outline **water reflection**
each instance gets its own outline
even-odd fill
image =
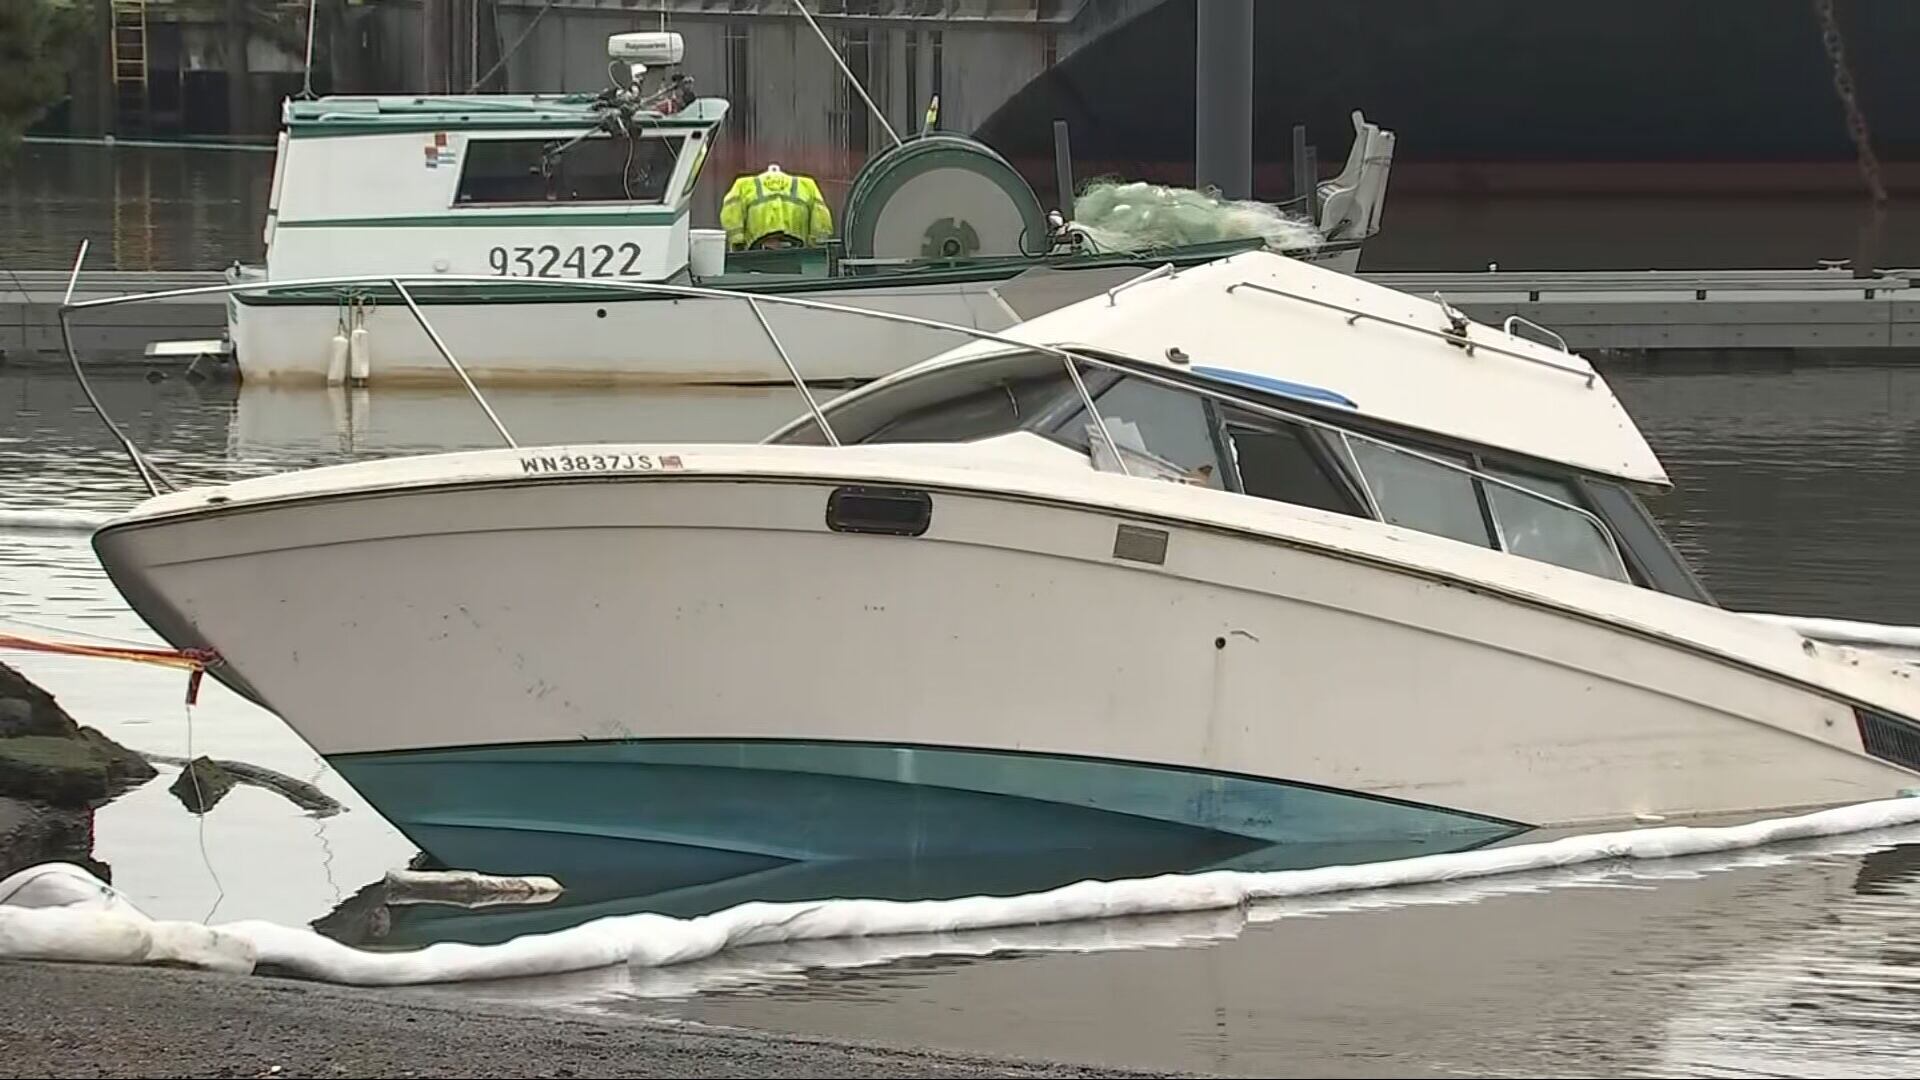
[[[20,147],[7,169],[0,169],[0,262],[12,269],[67,268],[82,238],[91,241],[89,266],[131,270],[213,269],[237,260],[256,261],[265,255],[262,230],[274,163],[271,153],[31,144]]]
[[[618,968],[504,984],[444,987],[434,992],[862,1039],[1159,1069],[1262,1075],[1545,1075],[1901,1075],[1920,1045],[1909,1011],[1920,980],[1912,964],[1920,944],[1920,827],[1710,856],[1598,864],[1499,878],[1258,904],[1251,908],[1048,926],[758,946],[667,969]]]

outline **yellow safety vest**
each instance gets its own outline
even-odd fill
[[[755,176],[742,176],[736,179],[722,203],[720,221],[727,234],[730,247],[737,250],[750,247],[769,236],[782,233],[810,246],[823,244],[833,235],[831,210],[811,177],[770,170]]]

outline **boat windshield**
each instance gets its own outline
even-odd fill
[[[1614,541],[1570,477],[1556,477],[1482,461],[1475,456],[1372,434],[1278,417],[1207,394],[1103,367],[1082,367],[1082,377],[1114,444],[1109,447],[1058,357],[1023,353],[938,368],[827,405],[828,419],[842,443],[967,441],[1025,429],[1086,453],[1095,469],[1147,476],[1377,520],[1618,580],[1633,580]],[[771,442],[819,444],[825,440],[809,418],[774,435]]]

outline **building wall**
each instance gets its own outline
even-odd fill
[[[728,97],[733,112],[695,203],[695,215],[711,219],[732,176],[777,162],[788,171],[814,175],[837,212],[863,161],[886,146],[889,139],[806,22],[798,16],[669,14],[665,26],[683,36],[685,54],[681,70],[693,77],[696,93]],[[1067,38],[1058,24],[822,18],[821,25],[851,67],[864,74],[862,82],[891,125],[901,134],[919,127],[932,94],[940,93],[939,128],[969,132],[1054,59]],[[513,92],[596,92],[608,86],[606,40],[613,34],[662,28],[659,13],[577,9],[548,13],[508,62],[508,89]],[[500,38],[508,47],[519,38],[537,11],[502,8]],[[397,24],[385,32],[418,41],[417,14],[396,8],[385,16]],[[408,73],[389,70],[384,78],[404,87]],[[413,54],[400,47],[388,53],[403,58]]]

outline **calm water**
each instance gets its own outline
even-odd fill
[[[1920,1050],[1920,829],[1715,859],[1625,866],[1233,912],[967,934],[752,949],[661,972],[620,971],[441,991],[939,1046],[1235,1074],[1909,1075]],[[1910,559],[1920,514],[1920,364],[1742,363],[1608,372],[1677,482],[1654,510],[1727,606],[1920,624],[1920,575]],[[278,721],[209,681],[189,720],[180,673],[101,661],[7,654],[80,719],[141,750],[247,759],[314,782],[349,806],[337,817],[309,818],[276,796],[243,785],[202,820],[186,814],[166,791],[172,769],[99,813],[96,851],[124,890],[154,916],[314,923],[347,940],[397,940],[433,927],[367,888],[414,852]],[[255,254],[267,159],[245,154],[122,153],[103,169],[98,152],[58,149],[0,180],[0,266],[61,266],[84,234],[123,267],[210,267]],[[81,531],[24,530],[5,522],[20,511],[115,512],[143,494],[111,440],[65,373],[0,368],[0,628],[108,636],[158,644],[103,577]],[[109,408],[166,469],[186,480],[218,479],[358,457],[492,444],[491,430],[470,401],[437,393],[278,392],[119,376],[100,383]],[[493,404],[522,439],[753,439],[801,410],[789,392],[591,393],[494,393]],[[1493,214],[1538,240],[1543,229],[1591,255],[1596,221],[1519,207]],[[1754,235],[1735,259],[1792,266],[1817,244],[1782,221],[1783,246]],[[1458,214],[1410,214],[1414,229],[1459,229]],[[1428,265],[1438,241],[1401,248],[1405,265]]]

